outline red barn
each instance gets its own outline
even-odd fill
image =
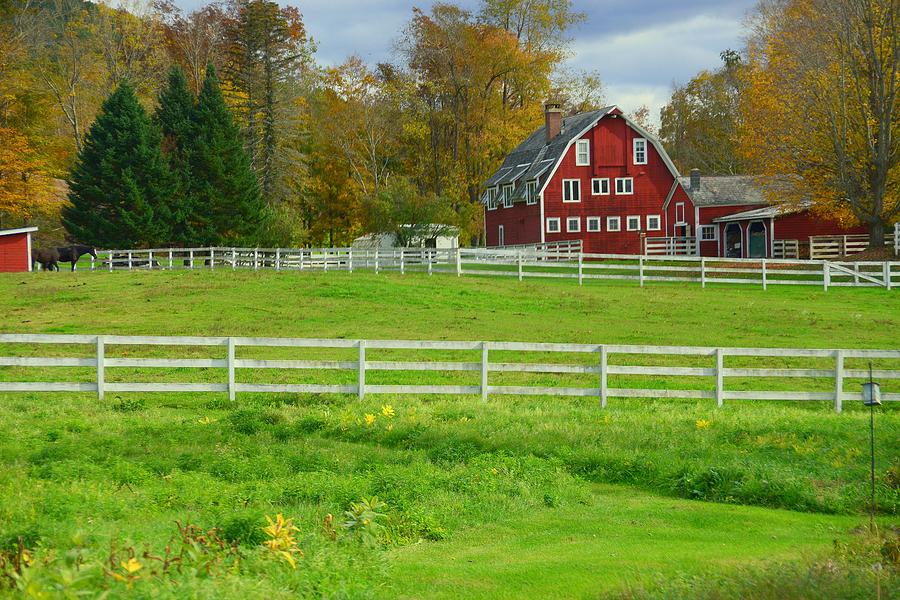
[[[843,229],[839,224],[821,220],[807,210],[773,206],[767,200],[767,186],[785,185],[787,179],[766,181],[753,176],[701,177],[697,170],[682,178],[659,141],[613,106],[564,118],[558,104],[547,103],[544,125],[518,146],[484,185],[486,243],[489,247],[582,240],[584,252],[626,254],[654,253],[744,257],[797,256],[810,236],[864,232],[863,228]]]
[[[7,230],[0,230],[0,272],[26,272],[31,270],[31,234],[38,229],[35,227]]]

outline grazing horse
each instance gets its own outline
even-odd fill
[[[59,271],[58,262],[60,258],[59,253],[56,248],[49,248],[45,249],[33,249],[31,253],[32,265],[33,270],[37,263],[39,263],[43,270],[54,270]]]
[[[61,262],[71,262],[71,270],[76,271],[76,264],[82,255],[89,254],[96,260],[97,256],[95,247],[79,244],[74,244],[70,246],[56,248],[59,256],[58,260]]]

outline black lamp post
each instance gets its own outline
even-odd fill
[[[871,484],[870,491],[870,531],[874,532],[875,528],[875,513],[876,509],[875,494],[875,455],[874,432],[874,406],[881,406],[881,397],[879,384],[873,381],[872,370],[872,364],[870,360],[869,367],[869,382],[863,385],[863,403],[870,408],[870,480]]]

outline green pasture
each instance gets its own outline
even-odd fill
[[[385,598],[653,597],[653,589],[685,597],[722,577],[730,597],[762,596],[765,585],[842,597],[850,580],[858,597],[872,597],[876,576],[868,565],[874,545],[890,550],[890,528],[900,526],[900,412],[888,405],[878,415],[877,499],[884,542],[865,537],[868,413],[854,402],[838,416],[827,402],[734,402],[615,399],[602,411],[597,398],[473,397],[240,394],[233,404],[222,394],[108,394],[102,403],[92,394],[4,393],[0,403],[0,594],[11,590],[8,563],[20,538],[34,559],[14,584],[32,594],[66,591],[144,597],[286,597]],[[900,294],[873,289],[774,288],[621,283],[526,280],[415,274],[194,271],[0,275],[1,332],[459,340],[843,348],[899,348]],[[225,544],[236,543],[240,558],[192,539],[181,563],[163,574],[156,558],[182,543],[176,521],[218,531]],[[224,381],[224,369],[107,370],[107,381]],[[240,381],[354,383],[355,372],[239,370]],[[264,546],[266,515],[295,519],[296,568]],[[479,373],[372,372],[367,383],[478,384]],[[0,380],[92,380],[92,369],[0,367]],[[491,374],[491,384],[596,386],[591,375]],[[110,347],[106,356],[222,357],[222,348]],[[355,360],[354,351],[241,348],[240,357]],[[709,378],[623,377],[610,386],[712,388]],[[478,360],[471,352],[372,351],[368,360]],[[353,503],[375,496],[385,503],[371,531],[360,525],[342,526]],[[593,355],[498,352],[490,360],[591,364]],[[2,356],[92,356],[90,346],[2,347]],[[709,358],[660,355],[647,364],[709,366]],[[769,390],[798,384],[828,392],[834,382],[770,380]],[[889,566],[878,575],[882,589],[896,589],[896,569]],[[132,550],[140,569],[127,576],[124,565]],[[831,369],[829,359],[811,359],[803,367]],[[751,389],[760,382],[734,380],[728,389]],[[822,576],[814,568],[823,561],[840,565]],[[734,359],[734,365],[761,366],[760,359]],[[876,361],[876,368],[899,368],[895,361]],[[883,381],[886,391],[900,391],[896,381]],[[847,361],[847,368],[865,368],[864,361]]]

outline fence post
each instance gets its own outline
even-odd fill
[[[365,341],[361,339],[358,343],[358,396],[359,400],[363,400],[365,395],[365,360],[366,362],[365,353]]]
[[[132,251],[128,251],[128,256],[127,254],[128,260],[128,270],[132,270],[132,266],[133,262],[132,257]]]
[[[194,268],[194,252],[192,248],[189,252],[189,268],[192,269]]]
[[[842,396],[843,388],[844,366],[844,354],[842,350],[837,350],[835,353],[835,391],[834,408],[837,413],[842,413]]]
[[[99,401],[103,401],[105,392],[105,344],[103,336],[98,335],[96,341],[96,369],[97,391],[97,396]]]
[[[724,354],[722,348],[716,348],[716,388],[715,392],[716,396],[717,406],[722,408],[724,400]]]
[[[401,275],[406,273],[405,272],[404,251],[401,247],[400,252],[400,271]]]
[[[579,285],[583,285],[583,253],[579,253],[578,258],[578,281]]]
[[[153,270],[153,251],[151,250],[149,251],[148,252],[148,266],[149,270]]]
[[[237,265],[236,256],[236,252],[235,248],[232,248],[231,252],[232,264],[232,271],[236,270],[236,263]]]
[[[168,251],[168,266],[169,270],[173,270],[173,252],[170,248]]]
[[[700,262],[700,269],[701,287],[705,289],[706,280],[705,257],[701,257]]]
[[[303,249],[301,249],[300,252],[300,260],[299,269],[302,271],[304,268],[304,257],[305,253]]]
[[[379,254],[378,249],[376,246],[375,253],[375,274],[379,274]]]
[[[767,290],[767,273],[766,260],[764,257],[761,261],[761,268],[762,286],[763,290]]]
[[[608,362],[607,349],[605,345],[601,345],[599,350],[600,354],[600,400],[601,408],[606,408],[607,404],[608,390]]]
[[[348,270],[351,274],[353,271],[353,256],[352,247],[348,252]]]
[[[488,399],[488,380],[489,350],[487,342],[481,342],[482,351],[481,372],[481,391],[482,401],[486,402]]]
[[[109,252],[108,254],[109,272],[113,272],[113,262],[114,256],[115,256],[113,252]]]
[[[644,266],[643,255],[639,255],[639,283],[640,287],[644,287]]]
[[[518,251],[517,254],[518,277],[518,280],[521,282],[523,279],[523,274],[522,255],[521,251]]]
[[[280,248],[276,248],[276,252],[275,265],[276,271],[280,271],[281,263],[281,257]]]
[[[93,256],[91,256],[90,259],[91,262],[90,266],[90,270],[93,271],[95,270],[95,260]]]
[[[254,270],[258,270],[259,266],[259,262],[258,257],[259,259],[259,253],[258,248],[254,248]]]
[[[210,269],[213,270],[214,268],[215,263],[215,259],[214,248],[210,246],[209,251]]]
[[[433,256],[430,252],[427,254],[427,258],[428,264],[427,262],[428,270],[428,274],[430,277],[433,273],[433,269],[432,260]]]
[[[461,248],[457,246],[456,253],[456,269],[457,275],[459,278],[462,274],[461,261]]]
[[[892,283],[891,279],[892,275],[891,270],[891,264],[889,261],[885,261],[883,265],[883,274],[885,286],[886,290],[890,291],[892,288]]]
[[[830,263],[827,261],[823,261],[823,290],[827,292],[831,282]]]
[[[235,401],[236,396],[235,383],[235,342],[233,337],[229,337],[228,340],[227,359],[228,377],[228,391],[229,401]]]

